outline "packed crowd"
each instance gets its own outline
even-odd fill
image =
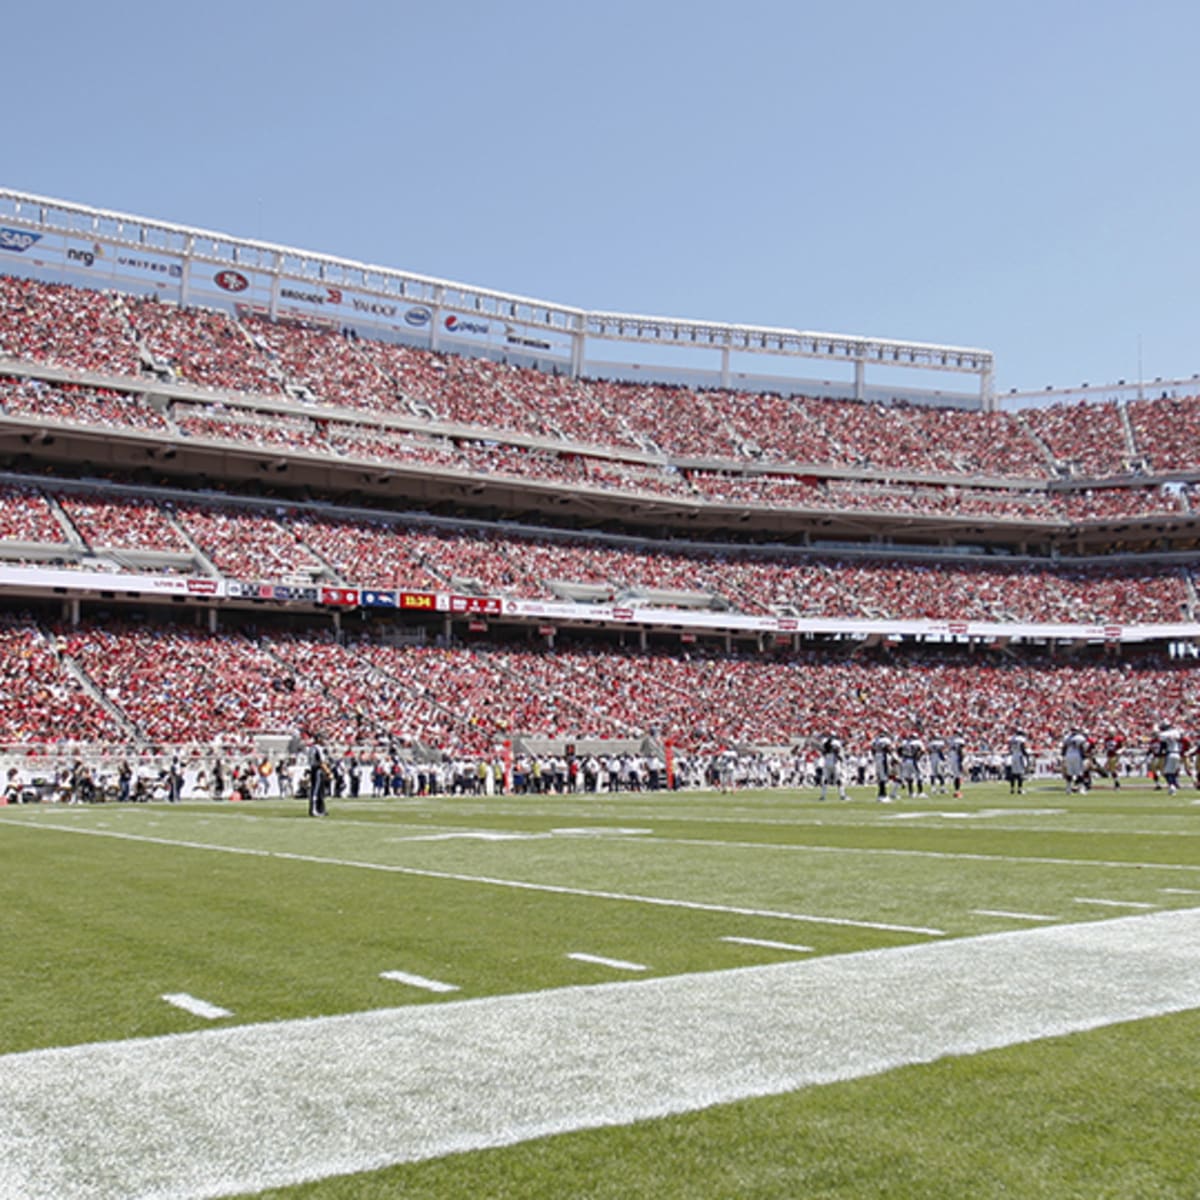
[[[268,450],[273,449],[287,453],[308,451],[323,454],[331,453],[330,443],[311,418],[301,415],[295,416],[228,407],[218,402],[210,405],[176,404],[173,416],[178,433],[189,437],[240,442]]]
[[[1028,409],[1021,414],[1021,422],[1045,447],[1056,463],[1064,464],[1074,475],[1100,478],[1127,473],[1129,461],[1136,456],[1136,448],[1129,438],[1118,406],[1113,402],[1097,403],[1078,403]]]
[[[0,357],[32,365],[27,376],[0,376],[0,415],[352,459],[728,504],[1064,523],[1192,512],[1189,483],[1085,486],[1090,477],[1200,470],[1200,404],[1194,399],[1069,406],[997,414],[589,380],[374,341],[343,329],[213,311],[0,276]],[[681,775],[692,782],[813,782],[821,742],[836,733],[863,768],[880,733],[960,733],[981,762],[997,763],[1013,729],[1026,730],[1032,754],[1057,755],[1064,725],[1080,724],[1136,744],[1165,719],[1195,722],[1200,690],[1193,664],[1159,652],[1070,658],[947,647],[801,650],[792,645],[741,653],[713,642],[638,651],[585,641],[399,645],[322,628],[214,630],[111,617],[54,625],[10,613],[0,624],[0,744],[57,756],[76,746],[125,747],[172,797],[181,772],[216,794],[300,787],[301,763],[253,760],[255,734],[321,735],[344,754],[344,786],[384,793],[495,787],[498,747],[509,737],[671,743]],[[655,604],[702,604],[760,615],[1130,624],[1188,619],[1196,590],[1185,567],[833,557],[745,547],[707,548],[435,522],[415,516],[340,514],[335,508],[150,498],[122,491],[10,482],[0,486],[0,550],[5,561],[60,562],[118,550],[189,559],[195,572],[237,579]],[[517,757],[513,785],[536,791],[662,786],[664,765],[653,753]],[[33,367],[115,376],[130,382],[46,381]],[[147,379],[207,390],[148,399]],[[70,796],[86,791],[87,771],[63,768]]]
[[[31,543],[42,544],[41,561],[57,561],[68,546],[64,527],[74,529],[85,552],[132,549],[193,558],[197,570],[243,581],[322,582],[362,587],[594,602],[641,599],[647,606],[699,606],[762,615],[1096,624],[1170,623],[1190,619],[1194,583],[1185,567],[1124,564],[1078,566],[1065,563],[927,561],[823,556],[737,547],[688,549],[615,537],[536,534],[511,527],[439,526],[419,518],[351,516],[281,505],[236,505],[187,499],[155,501],[125,494],[8,485],[0,489],[0,543],[13,542],[11,558],[40,561]]]
[[[769,654],[619,650],[608,644],[581,643],[552,651],[528,645],[401,646],[335,638],[327,632],[207,632],[184,626],[108,621],[46,629],[28,618],[7,617],[0,632],[0,681],[11,702],[0,708],[0,744],[53,746],[69,742],[244,746],[256,733],[323,735],[333,744],[367,749],[380,743],[466,755],[488,754],[516,735],[570,740],[652,738],[691,753],[712,753],[729,746],[796,746],[835,730],[849,745],[862,746],[883,729],[897,736],[915,729],[961,734],[973,748],[997,747],[1019,726],[1035,747],[1052,747],[1066,723],[1119,733],[1130,744],[1164,719],[1195,721],[1200,682],[1193,664],[1158,654],[1074,660],[933,649],[852,655],[821,649]]]
[[[661,496],[678,500],[835,512],[861,511],[925,517],[974,516],[989,521],[1077,522],[1139,516],[1176,515],[1190,511],[1191,484],[1064,488],[992,486],[829,477],[806,474],[674,466],[667,462],[624,461],[602,455],[516,444],[490,438],[468,438],[263,409],[216,400],[206,403],[178,400],[165,415],[132,392],[29,380],[0,380],[0,414],[170,436],[222,441],[286,454],[309,453],[372,462],[384,467],[417,465],[484,476]]]
[[[1128,406],[1129,421],[1135,438],[1138,456],[1144,456],[1150,469],[1157,472],[1194,470],[1200,453],[1200,408],[1193,397],[1179,398],[1162,397],[1135,401]]]
[[[54,549],[68,546],[65,530],[56,518],[51,503],[45,494],[35,486],[3,482],[0,486],[0,542],[29,543],[42,544]]]
[[[659,454],[674,460],[764,461],[922,475],[1041,479],[1067,474],[1081,477],[1123,475],[1139,461],[1158,472],[1200,467],[1200,408],[1195,399],[1152,398],[1131,403],[1126,413],[1113,403],[1054,405],[1020,412],[984,414],[900,404],[865,404],[817,398],[689,389],[680,386],[576,379],[501,362],[443,354],[375,340],[327,326],[188,307],[0,275],[0,356],[63,368],[136,378],[142,371],[222,393],[289,398],[316,406],[459,425],[594,446]]]
[[[140,368],[140,357],[125,313],[126,299],[118,294],[17,278],[0,274],[0,355],[50,366],[109,375],[136,376]]]
[[[161,435],[171,430],[165,417],[135,394],[111,388],[98,388],[69,383],[49,384],[39,380],[22,380],[0,377],[0,413],[16,417],[34,417],[40,422],[47,420],[87,426],[133,431]]]
[[[244,327],[226,313],[217,310],[185,307],[153,298],[133,298],[126,302],[133,333],[152,369],[166,369],[172,379],[217,391],[275,394],[282,392],[280,373],[258,350]]]
[[[90,548],[97,550],[120,548],[185,554],[190,552],[190,548],[165,511],[153,501],[124,495],[105,495],[64,492],[55,497],[71,524]]]

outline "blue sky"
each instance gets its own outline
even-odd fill
[[[65,0],[10,21],[3,67],[9,114],[0,177],[4,186],[288,244],[585,307],[982,346],[996,351],[998,390],[1137,378],[1139,338],[1147,378],[1200,373],[1199,88],[1195,74],[1200,5],[1165,0],[915,1],[660,0],[441,2],[211,0],[203,5]]]

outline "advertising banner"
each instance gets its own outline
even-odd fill
[[[175,576],[140,575],[52,568],[9,566],[0,566],[0,586],[44,588],[53,588],[68,594],[102,592],[138,595],[220,596],[225,594],[223,581]]]
[[[500,615],[502,608],[500,599],[491,597],[452,595],[446,598],[446,604],[438,607],[456,614],[471,614]]]
[[[0,226],[0,252],[8,254],[24,254],[37,244],[42,238],[41,234],[26,230],[5,226]]]
[[[320,587],[320,602],[324,605],[347,607],[353,607],[358,605],[359,591],[355,588],[329,587]]]
[[[223,267],[210,263],[192,261],[188,277],[186,302],[208,302],[221,307],[246,306],[262,312],[268,311],[271,299],[272,278],[267,272],[255,270],[247,266]]]
[[[437,598],[434,594],[419,592],[400,592],[399,597],[399,608],[404,610],[433,611],[437,610]]]
[[[392,590],[381,591],[369,589],[360,589],[360,605],[365,608],[397,608],[397,593]]]

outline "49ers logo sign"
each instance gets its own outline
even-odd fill
[[[218,272],[214,275],[214,279],[218,286],[226,291],[236,293],[244,291],[249,287],[249,281],[247,277],[238,271],[226,269]]]

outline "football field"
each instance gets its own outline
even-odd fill
[[[1200,1114],[1200,797],[1136,787],[1071,796],[1049,781],[1016,798],[994,784],[949,797],[879,806],[865,789],[846,802],[819,803],[812,791],[334,801],[326,820],[307,819],[301,802],[0,808],[0,896],[5,946],[0,996],[0,1197],[441,1196],[892,1196],[1200,1197],[1194,1130]]]

